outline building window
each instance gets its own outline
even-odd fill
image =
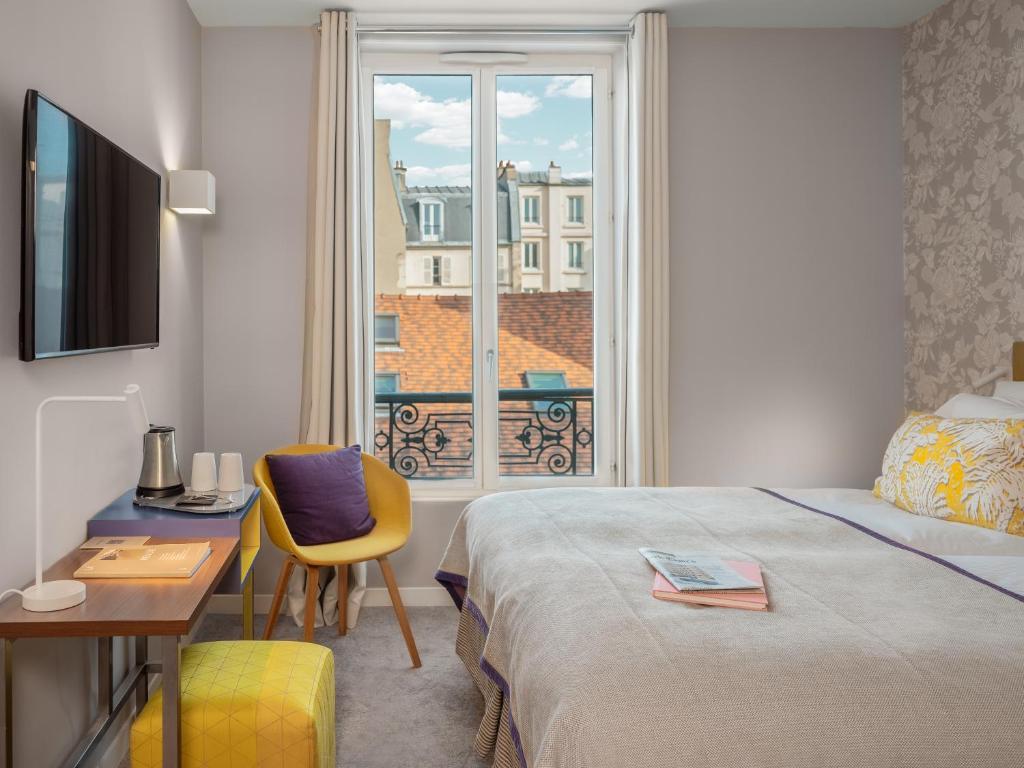
[[[399,342],[399,318],[397,314],[376,313],[374,327],[375,337],[375,344],[382,344],[397,345]]]
[[[530,389],[553,390],[565,390],[568,385],[565,373],[560,371],[525,371],[526,386]],[[549,409],[556,401],[546,400],[533,401],[535,411],[547,413]]]
[[[447,286],[451,284],[451,257],[446,255],[423,256],[423,284],[429,286]]]
[[[421,202],[421,225],[422,237],[424,241],[437,241],[441,239],[442,227],[442,205],[438,202]]]
[[[397,394],[400,390],[400,374],[391,372],[376,372],[374,378],[374,390],[375,396]],[[375,414],[378,418],[382,416],[387,417],[390,411],[390,403],[386,402],[382,402],[377,398],[375,398],[376,402],[375,407]]]
[[[526,270],[536,271],[540,269],[539,256],[539,244],[536,242],[523,242],[523,269]]]
[[[537,196],[525,196],[523,199],[523,221],[527,223],[540,224],[540,198]]]
[[[497,256],[497,280],[500,285],[508,285],[510,281],[509,278],[509,255],[505,252],[499,252]]]
[[[582,224],[584,221],[583,204],[584,198],[581,196],[568,196],[568,219],[569,223]]]
[[[570,241],[567,245],[567,268],[571,270],[583,270],[583,242],[579,241]]]

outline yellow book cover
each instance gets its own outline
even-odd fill
[[[190,578],[211,553],[209,542],[197,543],[165,544],[135,547],[121,547],[104,549],[77,569],[74,574],[74,578]]]

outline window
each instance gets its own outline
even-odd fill
[[[537,242],[523,242],[523,270],[539,270],[540,266],[538,253],[539,249]]]
[[[554,390],[566,389],[568,385],[565,373],[560,371],[527,371],[525,374],[526,386],[531,389]],[[534,410],[546,413],[554,413],[551,409],[557,402],[561,403],[563,401],[533,401]]]
[[[401,316],[401,350],[386,343],[400,331],[388,321],[375,322],[374,367],[378,410],[372,425],[374,454],[413,484],[414,494],[449,493],[453,487],[477,490],[557,484],[614,484],[616,432],[612,333],[616,325],[613,202],[624,197],[612,187],[623,159],[612,161],[613,138],[626,130],[611,118],[620,107],[611,92],[612,70],[624,61],[623,41],[565,39],[567,53],[552,53],[548,37],[529,51],[529,63],[512,66],[440,61],[441,42],[412,34],[398,40],[361,36],[361,133],[373,147],[362,155],[363,200],[373,232],[368,241],[374,283],[365,292],[377,315]],[[591,227],[570,247],[559,219]],[[539,228],[547,199],[555,215],[553,234]],[[466,34],[464,50],[480,50]],[[576,272],[564,278],[560,262]]]
[[[377,313],[375,316],[374,331],[376,344],[384,344],[397,345],[399,342],[399,318],[397,314],[391,314]]]
[[[446,286],[450,285],[452,281],[451,276],[452,269],[451,262],[451,257],[446,255],[423,256],[423,284],[427,286]]]
[[[540,220],[540,197],[533,195],[523,197],[523,222],[528,223],[539,224]]]
[[[421,202],[421,225],[422,239],[425,241],[436,241],[441,239],[442,229],[442,205],[438,202]]]
[[[570,241],[567,245],[567,268],[571,270],[583,270],[584,266],[583,261],[583,242],[577,241]]]
[[[584,200],[582,196],[568,196],[568,219],[569,223],[582,224],[584,221]]]
[[[375,404],[375,418],[387,418],[392,408],[396,408],[396,404],[382,400],[376,397],[378,395],[390,395],[397,394],[400,389],[400,374],[391,372],[385,372],[383,373],[375,373],[374,382]]]

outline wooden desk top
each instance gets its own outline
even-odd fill
[[[184,635],[190,632],[239,549],[239,538],[210,538],[211,554],[191,578],[131,579],[81,579],[87,590],[86,600],[77,606],[59,611],[40,613],[23,610],[20,595],[11,595],[0,604],[0,638],[137,636]],[[98,551],[76,549],[61,559],[45,572],[44,580],[72,579],[74,571]],[[150,544],[207,540],[203,539],[150,539]]]

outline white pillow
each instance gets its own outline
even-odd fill
[[[935,411],[935,415],[944,418],[1020,419],[1024,419],[1024,401],[1016,402],[1000,397],[989,397],[966,393],[962,393],[954,396]]]
[[[995,387],[994,396],[1004,400],[1009,401],[1024,407],[1024,381],[997,381]]]

